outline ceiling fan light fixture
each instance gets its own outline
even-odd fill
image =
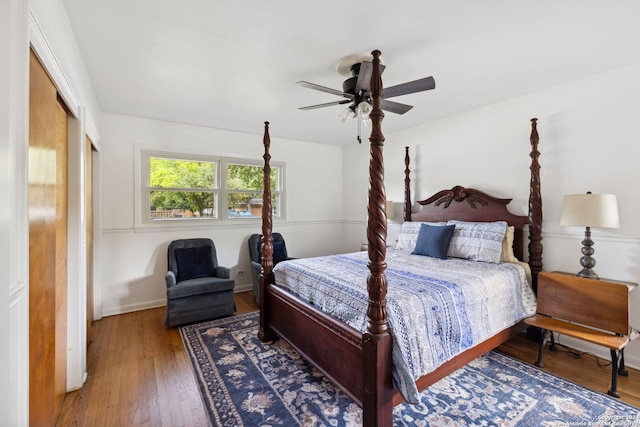
[[[353,106],[349,106],[339,114],[339,117],[343,123],[347,123],[357,116],[357,115]]]
[[[369,116],[372,111],[372,106],[369,102],[365,101],[361,101],[356,107],[358,116],[363,120],[365,121],[369,119]]]

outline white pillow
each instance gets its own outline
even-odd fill
[[[514,255],[513,245],[515,229],[514,226],[508,226],[507,231],[503,240],[503,245],[502,249],[501,262],[506,262],[517,263],[519,262],[518,258]]]
[[[417,222],[405,221],[402,225],[398,236],[396,245],[396,249],[401,249],[413,251],[416,245],[421,226],[423,224],[438,226],[446,225],[446,222]]]
[[[449,245],[447,256],[485,262],[498,263],[501,261],[503,242],[507,229],[507,223],[504,221],[490,222],[468,222],[451,220],[446,223],[455,226],[454,232]]]

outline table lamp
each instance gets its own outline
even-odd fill
[[[590,227],[603,228],[620,228],[616,196],[612,194],[594,194],[588,192],[585,194],[579,194],[565,195],[563,203],[560,224],[566,226],[580,226],[586,227],[584,240],[582,242],[583,246],[581,250],[583,255],[580,259],[580,263],[583,268],[576,276],[587,278],[599,279],[598,275],[593,271],[596,261],[592,256],[594,253],[593,245],[594,243],[591,237]]]

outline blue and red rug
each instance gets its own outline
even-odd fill
[[[257,338],[258,312],[240,315],[181,327],[180,331],[200,388],[205,408],[214,426],[362,426],[360,409],[342,392],[283,341],[263,343]],[[394,409],[394,426],[640,426],[640,410],[605,394],[589,390],[529,365],[495,352],[490,352],[423,391],[420,405],[401,404]]]

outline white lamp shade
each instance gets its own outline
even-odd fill
[[[561,225],[568,226],[595,227],[604,228],[619,228],[620,226],[616,195],[610,194],[578,194],[566,195],[564,198],[560,222]]]

